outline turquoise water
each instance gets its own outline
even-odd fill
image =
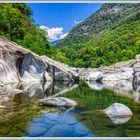
[[[123,96],[118,95],[115,91],[105,88],[98,90],[94,90],[89,87],[85,82],[81,81],[80,83],[66,83],[56,82],[52,84],[40,83],[27,83],[7,85],[5,93],[10,99],[2,103],[8,108],[0,110],[0,136],[3,137],[135,137],[140,136],[140,103],[135,101],[129,97]],[[104,114],[99,111],[108,107],[114,103],[122,103],[129,107],[133,111],[133,116],[127,122],[120,124],[116,124],[108,117]],[[75,100],[78,104],[78,106],[74,108],[68,108],[44,107],[38,106],[38,100],[52,95],[63,96]],[[14,88],[23,90],[26,92],[15,94],[12,92]]]

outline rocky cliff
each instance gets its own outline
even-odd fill
[[[56,73],[55,69],[58,69],[60,74],[60,71],[62,76],[61,80],[71,80],[78,79],[78,74],[75,72],[70,68],[61,63],[57,63],[51,59],[48,59],[50,58],[44,56],[43,59],[41,57],[34,53],[6,39],[0,36],[0,84],[23,81],[45,81],[49,80],[50,81],[54,79],[55,77],[55,73]]]

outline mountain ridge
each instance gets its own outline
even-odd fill
[[[139,53],[140,27],[139,29],[140,19],[140,4],[127,4],[129,3],[123,4],[118,4],[112,3],[114,4],[105,4],[97,11],[85,20],[72,29],[68,35],[62,40],[58,43],[57,42],[56,46],[59,47],[62,52],[65,53],[66,57],[70,59],[69,65],[77,67],[98,67],[102,65],[108,65],[121,61],[130,60],[128,59],[133,59],[135,55]]]

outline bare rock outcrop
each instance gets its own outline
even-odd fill
[[[55,79],[56,80],[77,80],[79,77],[78,73],[72,69],[68,66],[62,63],[55,61],[51,59],[46,56],[39,56],[36,54],[27,49],[24,48],[13,42],[6,39],[1,36],[0,37],[0,84],[11,83],[15,82],[30,81],[51,81]]]
[[[70,81],[79,80],[79,74],[75,71],[77,70],[72,69],[72,68],[65,64],[54,60],[46,56],[41,56],[41,58],[45,64],[46,63],[49,67],[49,71],[54,79],[56,80],[67,81],[72,80]]]

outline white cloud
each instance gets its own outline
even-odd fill
[[[61,27],[50,28],[46,26],[42,25],[41,27],[40,25],[40,28],[47,31],[48,33],[47,38],[52,42],[57,40],[62,39],[67,36],[68,33],[64,33],[63,30],[65,30]]]
[[[80,23],[81,22],[83,21],[80,21],[74,20],[74,24],[76,25]]]

